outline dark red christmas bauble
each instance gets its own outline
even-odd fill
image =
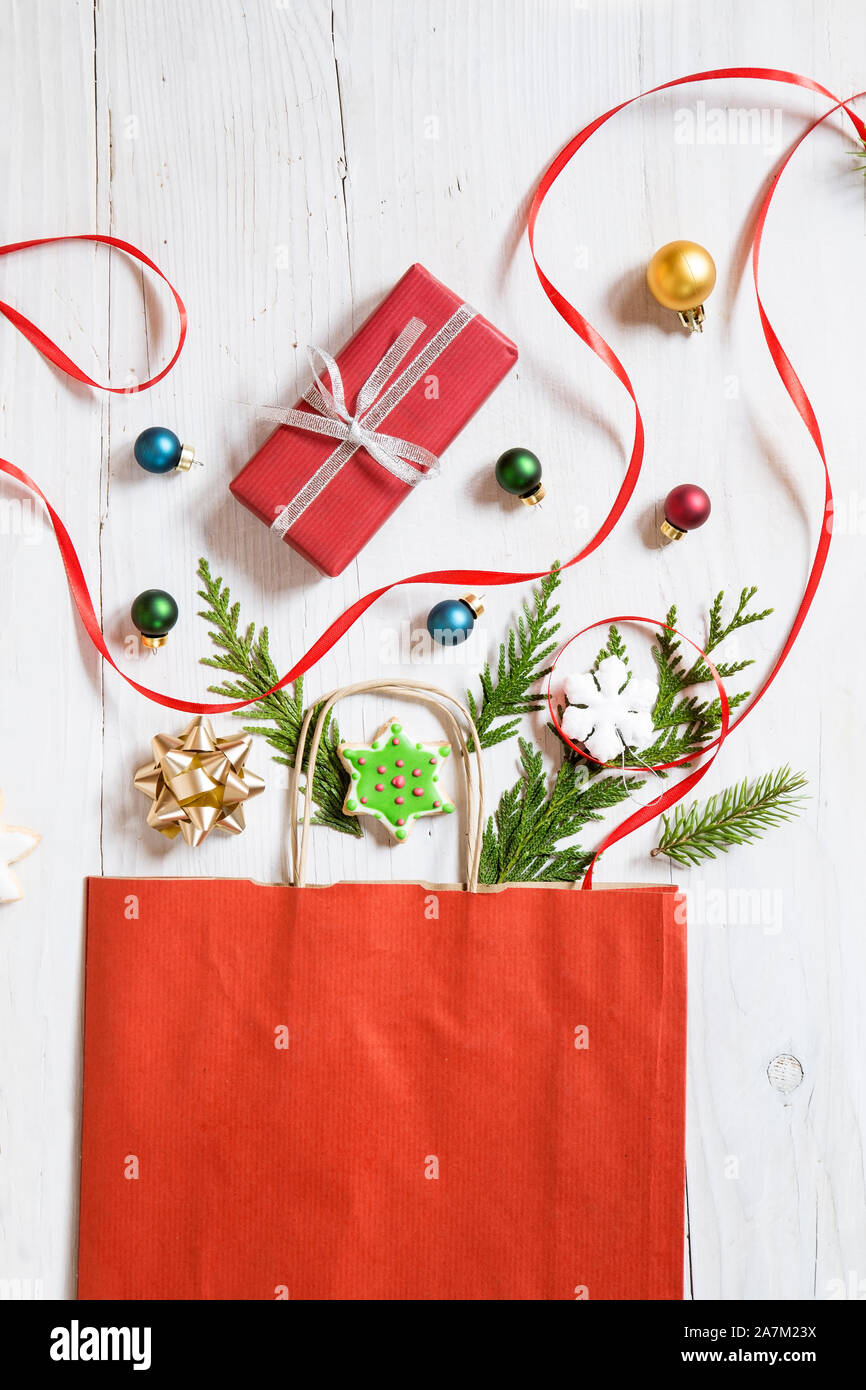
[[[697,529],[707,521],[711,510],[711,501],[705,490],[696,484],[686,483],[673,488],[666,497],[664,507],[665,521],[673,531],[682,533]]]

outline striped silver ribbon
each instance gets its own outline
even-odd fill
[[[342,379],[336,362],[323,348],[308,348],[315,382],[302,398],[314,411],[273,407],[263,410],[281,424],[333,437],[341,442],[288,504],[280,510],[270,528],[283,537],[349,461],[358,448],[362,448],[386,470],[411,486],[438,473],[440,465],[437,455],[419,445],[381,432],[378,427],[430,368],[443,351],[475,316],[476,311],[464,302],[382,395],[382,388],[427,327],[418,317],[410,320],[359,391],[353,414],[347,407]],[[326,387],[316,369],[316,357],[325,365],[331,388]]]

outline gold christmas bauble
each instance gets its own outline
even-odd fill
[[[716,269],[712,258],[705,248],[691,241],[679,240],[665,245],[655,252],[647,268],[647,284],[654,298],[665,308],[679,312],[696,309],[702,304],[714,287],[716,279]]]

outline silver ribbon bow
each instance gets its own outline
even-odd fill
[[[281,424],[329,436],[341,442],[291,501],[277,513],[271,528],[283,537],[360,447],[384,469],[410,486],[439,473],[440,459],[428,449],[398,437],[381,433],[378,426],[433,364],[442,351],[473,318],[476,311],[463,303],[386,391],[385,384],[427,327],[418,317],[410,320],[360,389],[353,413],[348,410],[340,370],[332,356],[321,348],[308,348],[315,383],[302,398],[313,410],[273,407],[263,410]],[[331,385],[328,390],[316,369],[316,357],[324,364]]]

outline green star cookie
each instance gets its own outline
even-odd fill
[[[337,751],[352,779],[344,804],[344,813],[357,816],[372,815],[385,824],[397,841],[405,840],[414,821],[423,816],[454,812],[452,802],[438,785],[441,766],[451,753],[450,744],[416,742],[406,737],[400,723],[389,721],[378,732],[369,745],[340,743]]]

